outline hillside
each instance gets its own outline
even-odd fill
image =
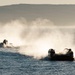
[[[74,25],[75,23],[75,5],[52,5],[42,4],[38,5],[37,3],[37,5],[33,4],[17,4],[19,5],[14,5],[4,6],[0,6],[0,21],[1,23],[5,23],[16,19],[24,18],[28,21],[30,21],[34,20],[38,18],[47,19],[51,20],[54,24],[59,25]]]

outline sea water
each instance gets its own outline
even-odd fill
[[[23,55],[20,54],[15,51],[14,52],[11,48],[9,49],[6,48],[4,49],[1,48],[0,51],[0,75],[75,75],[75,61],[54,61],[44,60],[34,59],[34,58],[29,56]]]

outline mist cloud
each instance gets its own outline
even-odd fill
[[[64,50],[64,48],[72,48],[74,52],[75,46],[74,48],[75,44],[75,27],[73,26],[58,26],[53,24],[53,22],[47,19],[43,19],[39,18],[33,21],[29,22],[25,19],[21,19],[12,21],[8,23],[2,25],[1,23],[0,26],[0,41],[1,41],[6,38],[8,41],[13,43],[13,45],[18,46],[24,46],[19,49],[21,50],[18,50],[19,53],[27,55],[34,56],[35,58],[39,57],[38,58],[47,56],[48,52],[48,49],[51,48],[55,49],[58,52],[60,52]]]

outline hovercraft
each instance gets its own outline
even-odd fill
[[[48,58],[53,61],[73,61],[74,59],[73,55],[73,51],[70,49],[69,48],[66,54],[56,54],[54,49],[49,49],[48,54]]]
[[[0,48],[13,48],[11,47],[13,46],[11,42],[9,46],[8,44],[8,40],[4,39],[3,42],[0,43]]]

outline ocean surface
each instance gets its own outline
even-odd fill
[[[27,56],[23,55],[20,54],[15,51],[14,51],[11,49],[4,48],[0,48],[0,75],[75,75],[75,61],[55,61],[43,60],[35,59],[32,57]]]

